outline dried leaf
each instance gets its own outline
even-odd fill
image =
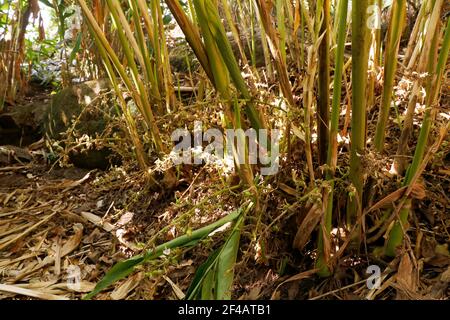
[[[171,285],[171,286],[175,294],[179,300],[184,300],[186,296],[183,292],[169,277],[165,276],[162,277]]]
[[[412,263],[408,253],[405,253],[403,256],[401,261],[399,265],[398,271],[396,277],[397,282],[400,286],[400,287],[405,289],[409,292],[416,292],[417,290],[418,279],[418,275]]]
[[[66,188],[62,191],[63,193],[68,191],[79,186],[85,182],[89,179],[92,172],[90,172],[87,174],[81,179],[77,181],[69,181],[65,183],[60,186],[62,188]]]
[[[144,277],[144,273],[143,272],[139,272],[128,279],[120,286],[114,290],[111,294],[111,298],[114,300],[122,300],[126,298],[129,294],[132,291],[137,287]]]
[[[294,241],[294,248],[302,251],[310,239],[312,233],[321,220],[322,216],[322,210],[315,204],[310,210],[300,226]]]
[[[66,297],[62,296],[58,296],[41,292],[36,290],[32,290],[21,288],[17,286],[8,285],[0,284],[0,291],[17,294],[44,300],[70,300]]]
[[[367,212],[368,213],[384,208],[388,207],[392,207],[392,204],[398,200],[403,197],[403,196],[407,190],[408,187],[404,187],[400,189],[399,189],[385,197],[369,209]]]
[[[101,219],[100,217],[88,212],[82,212],[81,215],[86,219],[91,222],[98,227],[102,228],[103,229],[108,232],[111,232],[116,229],[115,228],[114,225],[111,224],[103,221],[102,217]]]
[[[66,256],[74,251],[80,244],[82,239],[83,233],[84,228],[83,225],[78,223],[73,226],[74,232],[75,230],[75,235],[70,238],[63,246],[61,249],[61,258]]]
[[[288,186],[285,184],[284,183],[280,183],[279,186],[280,189],[286,193],[292,196],[296,197],[298,194],[297,190]]]
[[[31,227],[26,230],[20,234],[16,236],[12,239],[1,245],[0,246],[0,251],[1,251],[9,246],[27,235],[36,229],[40,226],[46,223],[55,215],[56,215],[56,212],[55,212]]]
[[[300,281],[309,278],[315,274],[318,270],[316,269],[312,270],[311,270],[304,272],[300,273],[287,279],[287,280],[283,282],[283,284],[286,283],[296,281]]]
[[[117,221],[116,225],[122,227],[130,223],[133,219],[135,214],[131,212],[126,212],[126,213],[122,215],[118,222]]]
[[[415,183],[412,187],[411,192],[411,197],[415,199],[422,200],[426,198],[426,192],[425,187],[423,184],[419,183]]]
[[[86,281],[81,281],[74,284],[63,283],[54,285],[53,284],[52,288],[60,288],[70,292],[81,293],[87,293],[93,290],[94,289],[96,284]]]
[[[441,279],[439,279],[443,282],[450,283],[450,267],[448,267],[448,269],[446,271],[441,274]]]

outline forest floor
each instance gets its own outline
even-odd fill
[[[0,169],[0,299],[36,298],[47,299],[79,299],[92,290],[96,284],[115,263],[131,257],[154,245],[166,242],[197,228],[213,222],[242,206],[245,195],[236,183],[236,176],[225,180],[214,169],[202,166],[183,168],[182,179],[176,190],[155,192],[149,188],[142,174],[136,168],[126,163],[106,171],[54,166],[46,162],[46,144],[42,141],[11,150],[9,163],[2,162]],[[244,230],[238,260],[233,298],[240,299],[440,299],[450,297],[450,198],[450,147],[447,141],[436,161],[425,170],[421,184],[427,196],[414,202],[407,249],[392,261],[376,257],[376,247],[383,243],[383,234],[365,246],[365,252],[349,249],[339,256],[334,275],[326,280],[314,275],[315,247],[307,243],[301,251],[294,249],[292,244],[301,223],[312,209],[305,202],[305,197],[321,196],[308,192],[301,180],[306,168],[302,154],[283,163],[281,172],[264,187],[261,197],[261,209]],[[194,249],[173,252],[158,260],[140,267],[130,276],[105,292],[98,294],[97,299],[180,299],[189,287],[198,268],[221,243],[222,233],[203,241]],[[394,194],[401,186],[401,182],[386,176],[379,176],[375,182],[378,199]],[[369,290],[366,282],[368,265],[378,265],[384,273],[382,285],[378,290]],[[390,129],[389,139],[398,136],[398,128],[394,124]],[[344,186],[336,201],[344,203],[346,195]],[[373,130],[375,116],[369,117],[369,130]],[[337,238],[335,245],[339,247],[346,241]],[[385,158],[377,165],[386,167]],[[376,165],[365,168],[370,172]]]

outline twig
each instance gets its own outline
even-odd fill
[[[32,226],[26,230],[25,231],[9,241],[1,245],[0,246],[0,251],[4,249],[10,245],[14,243],[25,236],[31,232],[36,229],[43,224],[47,222],[54,216],[58,213],[56,212],[53,213],[40,222]]]
[[[323,298],[334,294],[351,288],[364,283],[368,280],[362,280],[360,281],[347,286],[334,290],[321,295],[310,299],[308,299],[312,301],[314,300],[318,300]]]
[[[24,166],[18,166],[6,167],[0,168],[0,172],[19,171],[17,170],[19,170],[32,168],[31,167],[30,165],[26,165]]]
[[[63,296],[59,296],[51,294],[43,293],[38,291],[26,289],[15,286],[10,285],[0,284],[0,291],[27,296],[44,300],[71,300],[68,298]]]

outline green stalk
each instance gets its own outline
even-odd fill
[[[126,87],[130,92],[134,93],[135,91],[132,82],[129,78],[126,71],[117,55],[114,50],[109,43],[100,27],[98,25],[94,17],[89,9],[86,4],[85,0],[77,0],[86,18],[88,24],[96,42],[97,46],[104,48],[108,55],[114,67],[119,74]],[[139,109],[143,114],[145,119],[144,110]],[[141,108],[141,104],[137,103],[138,108]]]
[[[222,5],[223,9],[226,19],[231,31],[235,42],[236,42],[242,61],[244,65],[248,65],[248,61],[244,50],[241,41],[239,33],[234,23],[229,5],[227,0],[221,0]]]
[[[278,30],[280,41],[280,48],[281,56],[285,64],[286,64],[286,34],[285,15],[284,4],[285,0],[276,0],[276,7],[278,26]]]
[[[133,97],[140,103],[150,129],[154,142],[156,151],[159,155],[164,154],[165,148],[162,142],[158,127],[156,125],[152,109],[149,100],[149,95],[143,82],[141,79],[138,67],[135,61],[135,56],[141,63],[141,65],[145,65],[142,55],[139,51],[139,47],[126,20],[124,21],[125,17],[119,2],[112,0],[106,0],[112,17],[117,29],[118,34],[130,71],[133,80],[135,84],[138,95]]]
[[[229,85],[231,79],[242,97],[246,102],[245,111],[252,125],[253,129],[257,130],[266,128],[262,117],[254,106],[250,92],[242,76],[241,71],[229,42],[223,25],[217,11],[217,7],[209,1],[199,0],[194,0],[194,5],[204,40],[212,76],[212,80],[215,84],[217,91],[222,95],[225,100],[230,101],[231,96]],[[229,120],[234,119],[229,113]]]
[[[381,50],[381,25],[379,28],[371,29],[371,43],[369,61],[369,79],[367,97],[367,104],[368,112],[367,114],[371,111],[375,104],[375,85],[379,71]],[[371,0],[371,5],[381,9],[383,5],[382,0]],[[367,127],[366,129],[366,140],[367,138]]]
[[[302,10],[301,5],[302,7],[302,3],[299,0],[297,4],[298,7],[299,8],[297,8],[300,21],[300,41],[301,45],[300,50],[300,68],[303,69],[305,64],[305,43],[304,39],[305,35],[305,25]]]
[[[420,53],[424,47],[423,43],[425,38],[427,37],[428,31],[430,31],[429,26],[429,20],[432,15],[435,8],[436,0],[425,0],[422,2],[422,6],[418,16],[414,32],[412,35],[415,38],[412,38],[408,45],[405,56],[405,65],[407,65],[407,69],[411,70],[417,62]]]
[[[189,14],[191,22],[195,24],[196,24],[197,20],[196,13],[195,15],[195,10],[193,6],[192,0],[188,0],[187,3],[188,3],[188,7],[187,10]],[[171,1],[173,0],[168,0]]]
[[[144,21],[149,21],[147,22],[151,24],[148,12],[148,8],[145,3],[140,5],[143,0],[138,0],[139,2],[135,0],[129,0],[129,4],[132,11],[133,18],[135,26],[136,33],[136,37],[139,45],[139,52],[143,59],[141,67],[143,68],[144,72],[144,79],[149,85],[153,100],[157,102],[159,114],[163,113],[162,112],[160,102],[161,101],[160,86],[158,82],[158,77],[155,76],[154,65],[150,56],[150,50],[148,49],[143,30],[141,24],[141,17],[144,17]],[[153,32],[151,26],[146,23],[147,31],[150,39],[154,39]]]
[[[166,108],[167,112],[170,112],[170,106],[175,104],[175,91],[173,85],[173,79],[172,75],[168,49],[166,41],[165,28],[163,20],[161,5],[158,1],[154,1],[153,9],[154,11],[158,37],[159,41],[158,45],[160,48],[160,55],[157,61],[161,69],[161,74],[162,78],[159,79],[160,85],[162,85],[166,96]]]
[[[107,73],[115,91],[124,116],[125,121],[127,125],[127,129],[131,140],[135,148],[136,157],[140,167],[145,173],[148,168],[148,160],[145,153],[137,130],[135,121],[131,114],[129,109],[123,97],[122,92],[118,84],[114,67],[113,67],[106,51],[104,47],[98,45],[98,49]],[[92,35],[94,36],[96,42],[99,42],[97,36],[90,26],[88,26]]]
[[[137,266],[149,261],[156,259],[163,255],[165,251],[183,247],[191,247],[195,245],[214,231],[228,223],[233,222],[242,215],[242,210],[237,211],[232,213],[218,221],[210,225],[197,230],[189,234],[184,235],[171,241],[161,245],[145,253],[124,261],[118,263],[106,273],[102,280],[98,283],[94,290],[83,298],[83,300],[89,300],[114,283],[126,277],[132,273]]]
[[[305,151],[310,179],[310,185],[314,187],[315,181],[315,175],[312,151],[312,137],[311,128],[312,130],[311,121],[312,109],[314,98],[314,89],[317,67],[317,52],[320,44],[319,42],[318,25],[315,26],[313,20],[310,15],[308,4],[305,0],[303,0],[300,7],[303,19],[311,37],[312,46],[307,47],[307,56],[306,61],[308,66],[306,75],[303,80],[303,94],[304,116],[305,144],[306,146]]]
[[[158,13],[159,1],[151,1],[150,5],[150,9],[151,15],[153,22],[153,33],[155,36],[153,40],[153,44],[152,46],[154,53],[153,55],[156,61],[157,68],[156,70],[156,78],[162,80],[159,84],[160,91],[163,89],[163,84],[162,82],[164,78],[162,66],[163,65],[162,58],[162,54],[160,42],[160,38],[158,24]]]
[[[418,37],[425,17],[427,4],[429,0],[423,0],[418,13],[415,24],[412,31],[410,38],[407,45],[405,54],[404,63],[407,65],[410,59],[413,52],[413,50],[416,46],[417,39]]]
[[[286,18],[287,16],[287,23],[284,28],[286,33],[287,45],[290,52],[295,53],[293,52],[300,53],[300,45],[299,40],[294,31],[296,29],[295,20],[295,8],[293,3],[289,1],[283,1],[283,5]],[[301,61],[300,60],[301,54],[291,54],[291,56],[296,63],[297,70],[300,70]]]
[[[430,58],[428,64],[428,69],[430,76],[426,90],[427,94],[426,111],[424,117],[423,122],[412,163],[407,172],[405,182],[405,186],[410,186],[422,163],[428,143],[429,136],[432,126],[434,116],[436,109],[435,105],[438,101],[442,80],[450,49],[450,20],[448,20],[442,46],[437,65],[435,68],[435,63],[438,50],[439,36],[439,32],[435,32],[430,52]],[[392,257],[396,255],[396,251],[403,241],[403,230],[407,231],[407,225],[412,199],[408,198],[405,205],[401,210],[399,215],[400,219],[397,221],[392,229],[385,247],[385,254]]]
[[[327,157],[327,171],[326,178],[329,184],[329,189],[324,191],[324,208],[325,215],[322,224],[325,226],[327,241],[331,242],[329,236],[331,232],[334,194],[334,178],[337,162],[337,151],[338,149],[337,138],[339,127],[340,106],[342,93],[342,82],[347,25],[348,7],[348,0],[340,0],[338,10],[339,14],[338,18],[337,37],[336,61],[334,78],[332,108],[331,121],[329,141]],[[325,277],[330,276],[330,270],[327,263],[329,259],[325,251],[324,234],[320,229],[318,242],[319,256],[315,266],[319,270],[318,275]]]
[[[260,15],[258,8],[257,0],[249,0],[249,5],[252,16],[251,27],[251,48],[253,64],[256,69],[256,35],[254,31],[255,30],[254,19],[256,19],[260,30],[260,35],[263,51],[265,61],[265,65],[267,69],[267,75],[269,79],[273,79],[273,75],[274,75],[270,49],[269,47],[269,43],[263,22]]]
[[[178,0],[165,0],[165,2],[169,8],[183,32],[185,36],[187,41],[194,52],[202,67],[205,71],[208,77],[213,83],[215,86],[214,80],[214,76],[212,72],[204,44],[201,40],[200,35],[196,27],[188,18],[184,12]],[[192,15],[194,15],[194,11],[191,5],[191,1],[189,1],[190,6]]]
[[[284,97],[288,103],[291,108],[295,108],[295,104],[292,91],[292,87],[290,82],[287,67],[282,52],[280,48],[280,40],[278,36],[277,37],[277,32],[273,24],[272,18],[267,5],[265,1],[261,0],[255,1],[263,27],[266,33],[269,44],[270,50],[275,61],[275,66],[278,73],[279,80],[280,84],[280,88],[282,92]]]
[[[330,84],[330,25],[331,21],[330,10],[330,0],[323,0],[322,15],[319,14],[316,18],[322,21],[320,29],[320,36],[323,36],[319,49],[318,82],[317,121],[319,156],[319,164],[322,165],[326,163],[329,138],[329,130]]]
[[[385,134],[392,99],[395,76],[398,62],[398,55],[400,44],[400,42],[404,27],[406,12],[406,0],[393,1],[391,12],[391,19],[389,27],[387,44],[384,61],[385,65],[384,76],[384,82],[382,100],[380,107],[380,112],[375,135],[375,147],[378,152],[382,152],[384,148]]]
[[[227,127],[237,129],[241,129],[239,104],[233,105],[232,93],[230,87],[230,78],[232,79],[235,86],[246,102],[246,114],[255,130],[264,129],[265,127],[259,114],[252,103],[252,99],[241,73],[230,44],[226,36],[225,30],[217,11],[217,7],[213,3],[203,0],[194,0],[194,6],[205,43],[205,47],[210,64],[216,89],[225,101],[226,108],[225,110]],[[253,177],[250,166],[247,160],[244,165],[240,165],[238,160],[236,162],[242,179],[250,186],[254,186]],[[236,161],[239,156],[235,154]]]
[[[148,36],[148,40],[152,45],[153,52],[152,59],[145,63],[151,66],[145,66],[149,70],[149,74],[151,85],[151,91],[158,104],[158,110],[160,114],[165,113],[162,107],[160,91],[165,93],[166,112],[170,112],[170,105],[176,106],[175,99],[175,91],[173,85],[173,80],[172,76],[168,49],[166,44],[166,40],[161,8],[161,4],[156,1],[151,2],[151,11],[145,0],[134,0],[139,8],[142,15]],[[142,29],[140,25],[141,15],[134,18],[138,30]]]
[[[369,0],[352,1],[352,68],[353,72],[352,79],[353,96],[352,107],[352,122],[350,168],[350,178],[353,189],[350,193],[349,201],[347,211],[347,222],[349,226],[355,223],[362,211],[363,187],[363,175],[362,158],[365,154],[366,142],[366,106],[367,102],[366,97],[367,78],[368,64],[368,51],[369,43],[368,39],[369,31],[367,24],[368,18],[367,12]]]
[[[148,100],[149,96],[145,86],[140,77],[140,74],[134,58],[141,59],[142,55],[135,56],[133,48],[139,48],[135,39],[130,34],[129,25],[117,28],[121,46],[124,52],[130,70],[131,78],[122,64],[120,60],[101,29],[98,25],[95,19],[84,0],[77,0],[95,37],[97,46],[102,46],[108,54],[109,58],[119,74],[127,89],[131,94],[139,110],[144,117],[152,135],[156,152],[161,155],[165,153],[165,147],[162,142],[160,134],[154,118],[151,106]],[[108,5],[113,21],[117,26],[121,26],[120,10],[123,10],[119,7],[111,0],[107,0]],[[127,34],[135,40],[127,40]]]
[[[411,66],[416,65],[412,60],[418,60],[416,56],[420,53],[419,61],[415,70],[418,74],[426,73],[430,55],[429,54],[433,38],[440,20],[440,16],[443,0],[431,0],[428,2],[429,6],[428,11],[430,11],[428,18],[423,20],[423,27],[420,46],[418,44],[410,61]],[[417,102],[419,98],[420,92],[424,79],[420,78],[415,80],[411,92],[406,114],[403,122],[403,126],[397,149],[397,156],[395,159],[393,166],[398,175],[403,175],[407,164],[407,156],[408,145],[413,129],[414,116]]]
[[[217,90],[228,103],[230,99],[229,87],[230,83],[229,74],[224,61],[221,55],[218,47],[214,39],[214,37],[210,29],[208,18],[206,11],[204,0],[194,0],[194,6],[200,28],[201,29],[206,51],[210,66],[213,78],[212,79],[215,84]],[[233,118],[229,115],[229,122]]]
[[[247,40],[247,44],[251,53],[252,66],[256,69],[257,65],[256,60],[256,52],[255,29],[254,20],[255,12],[254,7],[250,3],[250,18],[251,16],[250,23],[250,40]],[[272,75],[270,60],[270,55],[267,44],[265,40],[264,28],[262,26],[260,27],[261,33],[261,41],[263,45],[263,49],[266,67],[268,70],[268,74],[271,79]],[[256,20],[260,22],[260,18]],[[249,0],[250,2],[253,0]],[[241,9],[241,5],[239,8]],[[256,11],[256,15],[258,14]]]

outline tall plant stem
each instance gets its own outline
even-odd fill
[[[367,97],[367,106],[368,110],[367,115],[375,105],[375,86],[377,78],[379,73],[381,50],[382,39],[381,38],[381,19],[379,19],[375,28],[371,30],[371,43],[369,61],[369,79]],[[377,10],[381,10],[383,6],[383,0],[371,0],[371,6]],[[366,129],[366,139],[367,137],[367,127]]]
[[[438,50],[439,36],[439,31],[434,34],[430,52],[430,58],[428,64],[428,70],[430,75],[426,89],[427,95],[426,110],[416,149],[412,163],[407,172],[405,182],[405,186],[410,186],[414,181],[414,179],[423,161],[425,152],[428,145],[429,136],[432,126],[435,113],[437,109],[435,104],[438,102],[438,98],[441,86],[442,80],[450,49],[450,20],[448,20],[443,43],[437,65],[435,65]],[[401,210],[399,214],[399,218],[396,222],[390,233],[385,249],[385,254],[392,257],[396,255],[396,251],[403,241],[403,235],[407,228],[407,223],[412,199],[408,198],[405,205]]]
[[[415,23],[410,36],[406,50],[404,60],[405,63],[409,63],[408,62],[412,54],[412,52],[415,46],[420,29],[420,26],[423,20],[427,0],[423,0],[422,3],[418,13],[417,16]]]
[[[346,36],[348,9],[348,0],[340,0],[338,10],[339,14],[338,18],[336,60],[334,80],[333,91],[332,109],[328,149],[327,156],[327,169],[326,178],[329,184],[327,189],[324,192],[324,204],[323,208],[324,216],[322,223],[323,226],[319,232],[319,240],[318,244],[319,250],[319,256],[315,266],[319,270],[318,274],[325,277],[330,275],[330,269],[328,265],[329,258],[329,254],[326,250],[327,246],[325,241],[331,242],[330,236],[332,225],[332,220],[334,192],[334,178],[337,162],[337,153],[338,147],[337,142],[337,138],[339,126],[340,106],[342,94],[342,82]]]
[[[262,24],[264,28],[267,35],[267,39],[269,43],[270,50],[275,61],[275,66],[277,70],[280,84],[280,87],[284,97],[288,103],[291,108],[295,106],[294,98],[286,64],[281,48],[280,40],[274,27],[273,23],[272,18],[268,9],[266,2],[261,0],[257,0],[257,5],[259,12]]]
[[[368,10],[369,0],[352,1],[352,66],[353,70],[352,81],[353,96],[352,109],[352,119],[351,124],[352,128],[351,137],[350,179],[352,184],[347,211],[347,223],[351,225],[356,222],[358,217],[362,211],[363,181],[363,175],[362,158],[365,154],[366,142],[366,106],[367,102],[366,97],[368,62],[369,33],[368,24]]]
[[[189,19],[184,12],[178,0],[165,0],[165,4],[166,3],[178,24],[183,31],[187,41],[194,52],[202,67],[208,76],[215,86],[214,78],[203,42],[201,40],[200,35],[196,27]],[[193,15],[196,11],[191,8],[191,12]]]
[[[323,0],[323,20],[319,14],[316,18],[322,21],[320,29],[320,36],[323,36],[319,49],[318,82],[317,122],[319,149],[319,161],[320,165],[325,164],[327,157],[327,153],[329,138],[329,118],[330,96],[330,25],[331,21],[330,12],[330,0]]]
[[[84,0],[77,0],[86,18],[86,20],[95,36],[97,46],[102,46],[107,53],[113,65],[127,89],[132,95],[149,128],[153,138],[156,152],[160,155],[164,154],[166,150],[162,142],[159,130],[156,124],[148,97],[147,91],[145,86],[140,78],[138,68],[134,59],[133,46],[129,44],[125,33],[122,29],[118,29],[119,37],[123,44],[124,52],[130,67],[131,79],[122,63],[108,41],[105,35],[99,26]],[[119,13],[115,10],[114,3],[108,0],[108,6],[111,10],[111,14],[115,23],[119,23],[120,18]],[[127,32],[130,32],[128,24]]]
[[[403,31],[406,13],[406,0],[393,1],[391,12],[391,19],[388,32],[388,37],[384,62],[385,66],[384,75],[384,83],[381,106],[380,107],[380,112],[375,135],[375,147],[378,152],[382,152],[384,148],[385,132],[389,114],[393,91],[395,75],[397,69],[398,59],[398,54],[401,37]]]
[[[314,98],[313,94],[317,68],[317,53],[319,45],[319,30],[317,26],[315,26],[309,12],[309,7],[305,0],[303,0],[300,8],[302,17],[304,18],[307,27],[312,38],[313,45],[308,47],[307,52],[307,57],[308,71],[303,81],[303,91],[304,119],[305,141],[306,150],[305,151],[310,179],[310,185],[315,186],[315,176],[312,149],[311,119],[313,102]]]
[[[414,83],[412,88],[407,110],[399,142],[395,160],[393,166],[394,171],[399,175],[403,175],[407,164],[407,157],[408,143],[413,130],[414,115],[423,80],[419,77]],[[427,30],[422,32],[426,34],[424,34],[422,43],[420,47],[421,49],[421,55],[416,70],[419,73],[423,73],[427,72],[427,67],[430,56],[429,54],[433,38],[440,19],[440,14],[443,3],[443,0],[431,0],[427,3],[432,7],[428,8],[431,12],[427,20],[423,23],[427,25]]]

